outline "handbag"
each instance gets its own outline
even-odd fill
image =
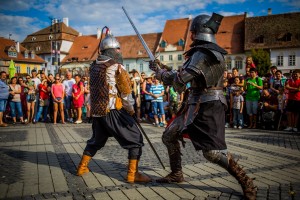
[[[47,99],[40,99],[39,102],[39,106],[44,107],[44,106],[48,106],[49,104],[49,100]]]

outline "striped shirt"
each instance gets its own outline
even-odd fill
[[[157,85],[151,85],[150,89],[150,93],[155,94],[153,95],[158,95],[162,93],[164,90],[164,89],[163,85],[159,84]],[[163,96],[161,96],[155,99],[155,98],[151,101],[154,102],[163,102]]]

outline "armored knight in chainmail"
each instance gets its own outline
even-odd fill
[[[93,133],[92,138],[88,140],[80,163],[77,170],[77,175],[80,176],[88,172],[89,172],[88,165],[90,160],[105,144],[108,138],[109,137],[113,136],[123,148],[128,149],[128,156],[129,162],[128,166],[127,179],[128,183],[141,182],[148,182],[152,180],[150,178],[138,172],[138,162],[142,153],[143,139],[142,134],[133,117],[134,111],[133,105],[134,101],[131,94],[131,89],[129,76],[122,64],[122,56],[120,50],[120,45],[116,38],[109,34],[100,42],[100,49],[101,53],[97,59],[90,65],[90,87],[91,111],[93,118],[92,127]]]
[[[216,44],[215,36],[223,17],[214,13],[211,17],[207,15],[200,15],[193,19],[190,29],[192,42],[191,49],[185,53],[187,59],[180,71],[162,69],[157,61],[151,62],[149,66],[152,70],[156,72],[156,77],[168,85],[172,85],[179,93],[184,91],[187,96],[186,100],[182,105],[176,117],[166,129],[163,134],[162,138],[163,142],[167,147],[170,161],[171,173],[163,178],[156,180],[158,182],[167,183],[184,181],[181,163],[180,142],[183,133],[187,133],[196,150],[202,150],[204,157],[210,161],[223,167],[238,180],[242,187],[246,199],[255,199],[256,195],[256,188],[254,187],[252,179],[247,176],[244,170],[240,167],[227,150],[225,139],[225,110],[227,109],[226,100],[222,92],[223,86],[223,73],[225,69],[225,65],[224,56],[227,52]],[[186,83],[192,84],[190,88],[186,90]]]

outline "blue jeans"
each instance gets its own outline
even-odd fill
[[[18,113],[18,117],[23,117],[22,108],[21,102],[16,102],[10,101],[9,103],[11,110],[11,117],[16,117],[16,109]]]
[[[240,113],[240,109],[233,109],[233,125],[235,126],[239,125],[239,126],[243,127],[243,113]]]
[[[0,99],[0,112],[5,112],[6,109],[7,99]]]
[[[39,106],[39,108],[36,116],[35,121],[38,122],[40,117],[43,111],[43,116],[44,122],[47,120],[48,106]]]
[[[164,106],[163,102],[150,102],[152,103],[152,107],[153,109],[154,115],[159,115],[157,114],[163,115],[165,114],[164,109],[164,108],[163,104]]]

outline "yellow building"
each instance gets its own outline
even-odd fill
[[[0,38],[0,71],[4,71],[8,72],[8,68],[11,60],[13,60],[15,64],[16,71],[16,75],[18,76],[24,74],[30,74],[32,69],[41,70],[45,68],[45,60],[44,60],[40,57],[36,55],[34,51],[30,51],[24,48],[19,42],[1,37]]]

